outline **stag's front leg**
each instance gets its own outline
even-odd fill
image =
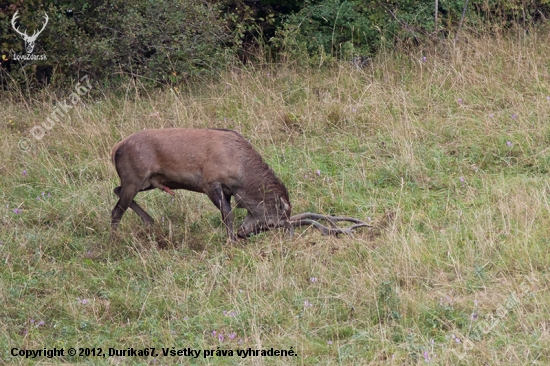
[[[209,198],[220,211],[222,215],[222,220],[226,228],[228,237],[233,242],[237,240],[237,239],[233,232],[233,212],[230,205],[231,195],[224,195],[223,189],[220,183],[217,182],[212,184],[208,192],[206,192]]]

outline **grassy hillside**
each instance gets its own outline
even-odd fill
[[[65,348],[65,356],[36,361],[106,364],[376,364],[405,365],[430,363],[439,365],[546,364],[550,362],[549,228],[550,114],[550,38],[534,34],[527,36],[480,38],[465,36],[457,46],[442,46],[413,54],[383,53],[363,70],[346,63],[312,70],[275,66],[228,70],[218,81],[186,91],[176,89],[153,93],[131,86],[118,98],[92,79],[93,90],[69,109],[39,142],[28,131],[46,121],[60,100],[70,103],[72,90],[56,96],[45,93],[28,102],[4,101],[0,118],[0,364],[25,363],[11,349]],[[230,127],[247,136],[289,188],[294,214],[306,211],[353,216],[377,223],[390,211],[394,219],[377,230],[360,229],[354,237],[326,238],[313,229],[298,230],[293,240],[278,232],[266,232],[230,247],[218,212],[205,195],[177,190],[175,199],[159,190],[139,194],[136,200],[158,221],[154,236],[145,234],[135,213],[127,211],[119,228],[120,241],[109,241],[110,212],[116,201],[112,190],[119,182],[109,157],[112,146],[120,139],[143,128],[175,127]],[[101,350],[155,347],[158,357],[68,357],[69,347]],[[213,350],[210,357],[163,357],[161,348]],[[265,349],[293,350],[297,356],[237,356],[236,350]],[[216,356],[216,350],[233,350],[234,356]]]

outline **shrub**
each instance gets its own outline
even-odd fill
[[[226,62],[226,58],[232,52],[231,33],[221,13],[219,5],[206,2],[173,1],[165,0],[151,1],[133,0],[129,1],[114,0],[110,1],[95,1],[94,7],[88,2],[77,2],[70,5],[66,1],[54,6],[43,0],[37,5],[12,6],[0,12],[0,42],[4,57],[12,58],[8,72],[11,80],[22,84],[34,82],[28,76],[37,68],[49,65],[53,68],[55,81],[61,84],[64,80],[77,78],[83,74],[88,74],[96,80],[106,80],[118,82],[128,77],[139,78],[142,83],[153,85],[179,83],[193,76],[213,73]],[[21,14],[20,21],[30,32],[42,21],[43,11],[47,12],[50,20],[44,31],[38,38],[35,53],[46,53],[47,61],[13,62],[13,54],[24,53],[23,42],[11,28],[10,22],[15,9]]]
[[[493,25],[502,28],[517,26],[528,28],[540,21],[546,21],[550,12],[550,0],[535,0],[530,2],[493,0],[470,0],[466,9],[464,0],[439,1],[437,32],[435,25],[435,2],[428,2],[420,0],[387,0],[382,2],[375,0],[364,1],[354,0],[350,1],[332,0],[308,0],[300,10],[287,16],[272,41],[279,49],[282,56],[290,60],[304,60],[303,55],[314,56],[309,60],[315,63],[322,63],[323,58],[334,58],[351,60],[357,57],[374,55],[384,44],[392,48],[396,43],[405,44],[419,44],[431,36],[446,37],[455,35],[463,18],[463,10],[467,21],[475,27]]]

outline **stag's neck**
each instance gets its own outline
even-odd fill
[[[278,197],[282,197],[288,201],[288,193],[284,185],[258,153],[252,147],[248,141],[245,148],[249,152],[245,154],[246,158],[242,167],[243,171],[242,178],[243,178],[242,187],[236,195],[237,202],[239,206],[249,209],[256,207],[261,211],[265,207],[271,207],[278,204]],[[239,205],[239,196],[241,201]]]

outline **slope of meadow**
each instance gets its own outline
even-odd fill
[[[550,38],[536,34],[511,37],[465,38],[458,45],[437,47],[413,54],[383,53],[360,71],[347,63],[315,69],[270,66],[230,69],[217,80],[188,92],[176,89],[153,93],[129,86],[123,96],[114,96],[92,80],[94,96],[84,95],[39,142],[28,135],[32,127],[44,123],[59,101],[70,101],[71,88],[55,97],[45,92],[29,102],[2,101],[0,123],[0,364],[26,362],[10,349],[65,348],[65,356],[45,361],[86,362],[97,364],[337,364],[510,364],[548,364],[550,360],[549,232],[550,110]],[[136,214],[129,212],[122,219],[119,242],[109,241],[110,212],[116,201],[112,189],[119,183],[110,159],[110,148],[119,139],[144,128],[175,127],[230,127],[247,136],[289,188],[294,213],[307,211],[354,216],[380,224],[388,211],[394,218],[373,230],[358,231],[354,237],[324,237],[312,229],[298,230],[292,240],[277,232],[264,233],[233,246],[227,245],[219,213],[204,195],[178,190],[175,199],[159,191],[140,193],[137,199],[158,222],[154,235],[146,235]],[[70,347],[101,350],[156,347],[157,357],[73,357],[66,354]],[[160,348],[233,351],[235,356],[163,357]],[[267,349],[294,350],[296,357],[237,357],[236,349]]]

